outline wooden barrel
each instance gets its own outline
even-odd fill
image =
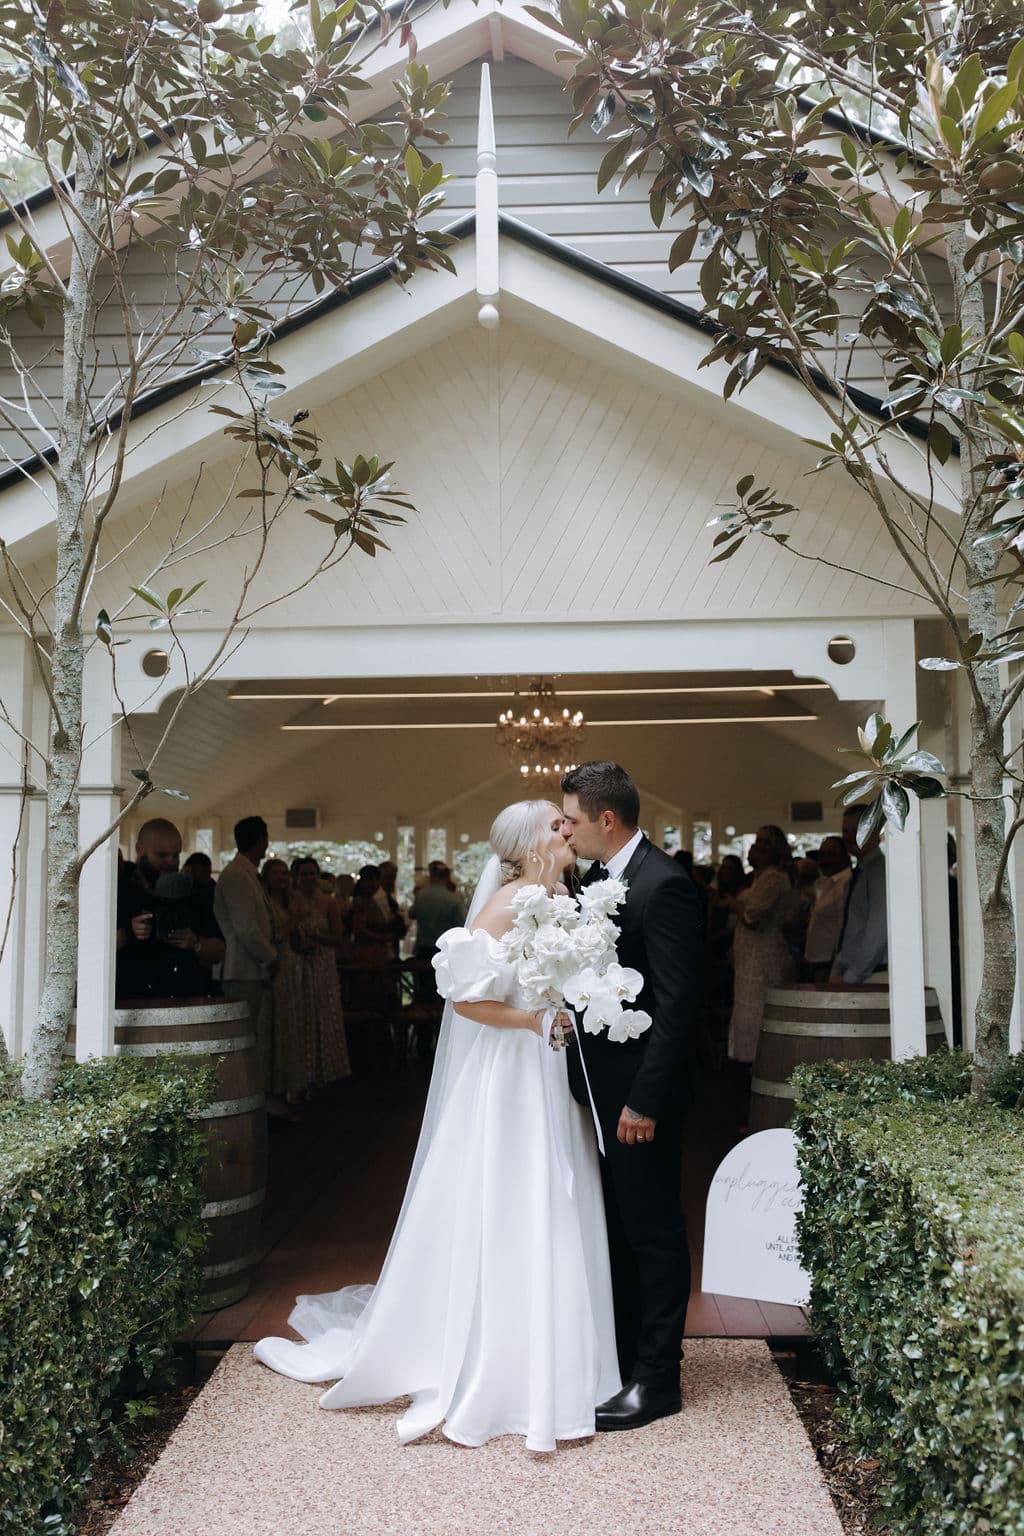
[[[791,1116],[796,1094],[789,1080],[797,1064],[891,1058],[889,987],[868,983],[859,985],[795,985],[768,989],[751,1084],[750,1130],[757,1131],[785,1126]],[[927,1047],[929,1054],[947,1043],[936,991],[925,988]]]
[[[212,1311],[232,1304],[247,1294],[259,1255],[258,1244],[266,1186],[267,1154],[266,1112],[260,1064],[247,1003],[221,999],[187,1000],[120,1007],[115,1010],[115,1053],[153,1059],[158,1052],[211,1061],[216,1070],[215,1098],[203,1113],[208,1145],[208,1154],[202,1216],[209,1236],[203,1266],[203,1309]],[[73,1023],[64,1051],[75,1054],[75,1027]]]

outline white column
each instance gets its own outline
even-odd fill
[[[80,883],[79,941],[76,1038],[78,1059],[114,1054],[114,1009],[116,914],[117,839],[109,836],[84,865]],[[84,848],[107,829],[120,811],[120,727],[115,721],[116,702],[113,693],[109,657],[96,646],[87,657],[84,684],[85,747],[80,780],[80,842]]]
[[[953,981],[950,943],[949,882],[947,849],[948,801],[941,799],[920,802],[924,954],[926,982],[937,994],[948,1043],[952,1045],[953,1005]],[[917,670],[918,714],[922,722],[917,743],[921,749],[931,752],[951,770],[952,736],[949,674]],[[936,654],[928,635],[922,654]]]
[[[0,1026],[10,1055],[22,1055],[37,1010],[42,924],[38,903],[39,881],[30,878],[34,866],[41,869],[45,851],[45,815],[39,816],[45,773],[44,758],[23,740],[45,741],[45,720],[34,720],[35,675],[30,643],[19,634],[0,635],[0,697],[9,720],[0,717],[0,944]]]
[[[924,984],[923,906],[919,804],[914,796],[904,832],[888,831],[885,840],[889,979],[893,1058],[899,1059],[926,1052]],[[884,714],[898,733],[917,719],[916,666],[913,620],[890,620],[885,622],[886,684]]]

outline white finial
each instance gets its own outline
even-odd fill
[[[490,79],[489,65],[484,61],[481,71],[480,99],[478,125],[477,166],[478,171],[486,169],[496,170],[496,145]]]
[[[500,317],[496,302],[500,291],[498,205],[498,182],[496,164],[496,144],[489,67],[487,63],[482,63],[481,74],[476,186],[476,230],[477,291],[481,302],[478,314],[479,321],[484,328],[493,329],[498,325]]]

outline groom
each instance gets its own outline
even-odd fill
[[[590,1102],[579,1056],[581,1049],[605,1145],[602,1174],[622,1390],[596,1409],[597,1430],[632,1429],[680,1410],[681,1345],[690,1286],[690,1259],[679,1193],[683,1112],[692,1087],[691,1053],[700,994],[702,943],[700,905],[697,891],[679,863],[652,844],[639,829],[639,794],[630,776],[614,762],[588,762],[566,773],[561,782],[564,797],[561,833],[581,859],[595,860],[583,883],[611,876],[626,881],[629,895],[615,918],[620,927],[618,960],[642,973],[645,985],[635,1005],[653,1016],[653,1026],[638,1038],[619,1043],[577,1031],[578,1049],[569,1051],[569,1080],[574,1097],[583,1104]]]

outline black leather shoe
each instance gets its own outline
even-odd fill
[[[678,1387],[658,1387],[649,1383],[634,1381],[626,1384],[618,1393],[596,1408],[595,1423],[597,1431],[629,1430],[641,1427],[659,1418],[672,1415],[681,1411],[681,1394]]]

